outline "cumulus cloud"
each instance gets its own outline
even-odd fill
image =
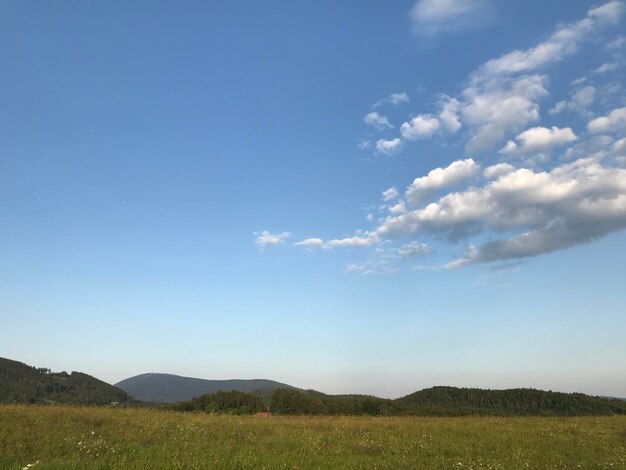
[[[399,138],[396,138],[388,140],[384,139],[379,139],[376,143],[376,150],[380,153],[386,155],[392,155],[398,153],[403,147],[403,141]]]
[[[488,243],[468,250],[465,257],[450,263],[447,267],[457,267],[474,263],[516,259],[535,256],[594,240],[614,231],[626,228],[626,170],[602,165],[597,159],[587,158],[558,166],[549,171],[534,171],[523,168],[517,169],[488,182],[483,187],[471,187],[464,191],[450,193],[440,198],[437,202],[384,221],[376,231],[381,238],[420,235],[442,235],[451,240],[459,240],[484,231],[511,233],[510,237]]]
[[[311,238],[297,242],[297,246],[322,249],[360,247],[375,257],[366,262],[351,265],[345,270],[356,273],[390,272],[396,269],[391,263],[407,263],[402,259],[432,252],[424,241],[443,243],[464,243],[469,247],[461,258],[449,262],[446,267],[451,268],[480,263],[511,261],[536,256],[592,241],[626,227],[626,168],[626,140],[622,131],[626,127],[626,109],[621,101],[614,99],[613,110],[603,116],[588,120],[587,132],[577,136],[571,127],[539,126],[541,101],[548,96],[549,79],[543,69],[577,52],[585,42],[593,40],[601,29],[618,21],[624,11],[624,1],[610,1],[589,11],[581,20],[559,26],[543,41],[527,49],[507,53],[486,62],[469,75],[461,92],[455,97],[440,94],[434,111],[413,116],[401,125],[397,138],[379,140],[372,144],[380,154],[390,155],[398,152],[410,141],[456,134],[467,140],[465,150],[472,155],[501,148],[500,155],[519,155],[515,165],[496,161],[484,168],[472,158],[456,161],[414,179],[402,195],[394,187],[382,192],[381,218],[367,217],[375,226],[368,231],[356,231],[354,236],[327,240]],[[605,103],[606,87],[616,90],[615,81],[597,89],[583,84],[612,66],[606,66],[572,84],[576,87],[569,100],[558,102],[550,112],[555,114],[568,110],[587,117],[596,103]],[[447,6],[451,15],[464,15],[455,7],[466,3],[452,0],[420,0],[413,8],[417,23],[444,18]],[[528,157],[545,156],[541,169],[519,167]],[[565,147],[559,164],[548,161],[550,151],[557,146]],[[393,103],[391,96],[380,102]],[[378,119],[378,125],[389,128]]]
[[[592,133],[603,133],[612,132],[626,127],[626,107],[621,108],[617,108],[613,110],[605,116],[599,117],[589,122],[587,126],[588,131]]]
[[[551,129],[543,127],[535,127],[527,130],[516,136],[515,141],[509,140],[504,148],[500,149],[500,153],[510,155],[529,155],[547,151],[554,146],[562,145],[577,140],[577,137],[570,127],[564,128],[552,127]]]
[[[407,140],[414,140],[422,138],[427,138],[431,137],[436,133],[440,126],[439,120],[435,117],[430,115],[417,115],[409,121],[402,124],[400,130],[401,136]]]
[[[290,232],[285,232],[274,234],[270,233],[268,230],[264,230],[259,234],[255,240],[255,243],[260,250],[264,251],[269,248],[279,245],[283,243],[292,236]]]
[[[520,131],[530,123],[539,120],[540,115],[537,100],[549,94],[546,88],[547,77],[540,75],[531,75],[513,79],[498,80],[477,86],[468,87],[463,92],[465,100],[462,110],[465,122],[469,125],[472,131],[472,135],[465,149],[470,152],[477,152],[490,149],[508,133]]]
[[[391,124],[386,116],[381,115],[377,112],[371,112],[364,116],[363,120],[366,125],[373,127],[378,130],[383,130],[386,128],[393,128],[393,125]]]
[[[401,201],[393,205],[388,208],[389,213],[394,214],[398,214],[406,212],[406,207],[404,201]]]
[[[514,166],[508,163],[497,163],[499,164],[492,165],[484,169],[483,174],[485,178],[490,179],[498,178],[498,177],[509,173],[515,170]]]
[[[615,140],[614,138],[608,135],[592,135],[568,148],[564,154],[564,158],[568,160],[573,160],[590,157],[599,158],[604,158],[607,154],[607,150]]]
[[[400,195],[395,187],[391,187],[382,192],[383,199],[386,203],[387,202],[391,201],[395,199]]]
[[[443,96],[442,100],[439,101],[439,105],[441,109],[438,117],[441,123],[446,130],[451,133],[456,133],[461,127],[461,123],[459,120],[459,113],[461,109],[461,102],[455,98],[447,96]]]
[[[390,140],[380,139],[376,146],[377,152],[388,155],[400,152],[407,141],[431,138],[436,135],[455,134],[463,127],[467,129],[465,150],[470,153],[478,153],[490,151],[505,142],[506,138],[519,133],[540,119],[540,101],[548,96],[548,77],[539,71],[547,66],[556,63],[577,52],[584,42],[592,40],[599,31],[619,21],[624,9],[623,2],[614,0],[589,10],[581,20],[558,26],[545,40],[525,50],[515,50],[487,61],[470,74],[465,87],[457,97],[441,94],[435,114],[421,113],[400,125],[400,137]],[[429,22],[435,24],[439,21],[447,24],[452,18],[461,17],[470,11],[475,12],[483,2],[464,0],[420,0],[413,6],[412,15],[416,24],[424,25]],[[576,91],[569,101],[558,102],[550,111],[553,115],[566,110],[572,110],[584,116],[590,116],[589,107],[595,102],[597,90],[592,86],[586,86]],[[385,128],[385,124],[381,122],[377,126]],[[380,100],[377,105],[388,100]]]
[[[474,27],[484,22],[487,16],[489,3],[485,0],[418,0],[413,6],[409,13],[413,26],[414,31],[420,34],[433,35],[442,32],[460,31],[466,29]]]
[[[431,253],[431,248],[423,239],[432,239],[450,243],[470,242],[477,237],[491,241],[476,245],[470,244],[464,256],[445,264],[449,269],[473,264],[510,261],[537,256],[593,241],[619,230],[626,229],[626,169],[619,164],[626,164],[626,137],[618,140],[603,135],[594,136],[572,147],[576,153],[593,150],[592,156],[554,165],[551,169],[537,170],[516,167],[508,163],[498,163],[482,169],[473,159],[460,160],[415,179],[397,204],[398,210],[392,210],[374,229],[348,237],[325,241],[318,239],[303,240],[299,245],[318,248],[350,247],[374,248],[374,254],[388,266],[394,260]],[[569,131],[561,135],[554,129],[545,129],[550,132],[519,139],[520,144],[544,148],[558,141],[572,140]],[[447,191],[432,202],[427,201],[433,190],[443,189]],[[354,268],[355,272],[363,272],[366,268]],[[462,189],[453,188],[462,184]]]
[[[472,158],[455,161],[445,168],[437,168],[432,170],[425,176],[414,179],[411,185],[407,188],[406,195],[407,200],[410,204],[414,205],[424,201],[429,196],[433,190],[444,187],[456,184],[474,175],[480,168]]]
[[[582,43],[602,28],[617,22],[623,11],[623,4],[619,1],[611,1],[599,7],[590,9],[584,19],[558,27],[546,40],[526,50],[516,50],[488,61],[471,74],[468,87],[463,91],[462,112],[464,120],[471,127],[472,135],[466,147],[466,151],[475,152],[490,149],[508,133],[519,132],[530,123],[538,120],[540,116],[538,100],[548,95],[547,86],[547,77],[534,72],[547,65],[558,62],[578,51]],[[578,96],[578,105],[591,98],[591,90],[587,89]],[[566,104],[556,105],[562,110]]]
[[[622,157],[626,157],[626,138],[622,138],[614,143],[612,147],[612,153],[617,156]]]

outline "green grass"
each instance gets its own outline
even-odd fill
[[[0,405],[0,468],[19,469],[36,462],[35,469],[128,468],[247,468],[251,469],[274,468],[300,469],[315,468],[423,468],[456,469],[626,468],[626,417],[536,418],[500,418],[478,417],[451,418],[373,417],[270,417],[203,415],[148,409],[118,409]]]

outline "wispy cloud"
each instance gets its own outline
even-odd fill
[[[405,103],[409,103],[410,99],[409,95],[405,92],[395,92],[397,93],[392,93],[387,97],[379,100],[374,104],[372,108],[376,108],[388,103],[395,106]]]
[[[411,9],[409,14],[414,32],[419,34],[432,36],[442,32],[453,32],[471,29],[486,23],[490,16],[490,3],[486,0],[418,0]]]
[[[565,110],[574,111],[583,116],[589,116],[590,114],[589,108],[594,103],[597,89],[593,86],[589,85],[575,91],[570,100],[557,102],[553,108],[548,112],[551,114],[557,114]]]

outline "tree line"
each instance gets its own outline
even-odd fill
[[[446,387],[432,387],[395,400],[363,395],[328,395],[313,390],[285,389],[274,389],[270,396],[232,391],[207,394],[188,401],[169,405],[174,410],[215,413],[250,414],[265,410],[268,405],[271,413],[286,415],[328,415],[409,416],[453,416],[476,415],[505,416],[569,416],[626,414],[626,401],[594,397],[578,393],[571,394],[530,389],[492,390]]]

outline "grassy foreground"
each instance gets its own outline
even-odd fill
[[[567,418],[498,418],[476,417],[453,418],[369,417],[267,417],[187,414],[161,410],[23,406],[0,406],[0,468],[13,469],[32,468],[41,469],[114,468],[282,468],[295,469],[318,468],[438,468],[443,469],[588,468],[626,468],[626,416]]]

